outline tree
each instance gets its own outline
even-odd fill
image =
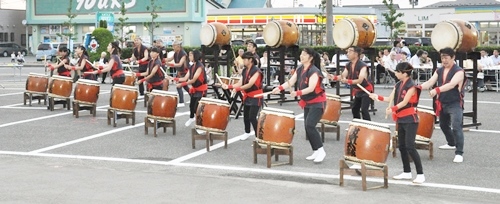
[[[386,21],[381,24],[387,27],[387,25],[390,29],[390,39],[391,41],[396,38],[398,37],[398,33],[395,29],[400,27],[400,26],[405,24],[405,22],[397,19],[405,15],[402,13],[396,13],[396,9],[395,9],[393,4],[393,0],[389,0],[389,3],[387,0],[383,0],[383,4],[390,10],[387,12],[382,13]]]
[[[315,14],[315,16],[317,20],[318,23],[315,24],[317,29],[318,31],[319,29],[319,36],[316,36],[316,44],[319,45],[323,45],[323,38],[326,33],[326,11],[325,13],[326,5],[326,0],[321,0],[321,2],[318,6],[319,10],[320,9],[322,10],[317,14]]]
[[[59,37],[63,37],[63,36],[67,37],[68,41],[68,49],[70,49],[70,45],[69,41],[75,39],[75,37],[77,34],[74,28],[76,27],[76,23],[72,22],[74,21],[72,20],[78,16],[72,12],[72,0],[69,0],[69,7],[67,8],[67,12],[66,16],[70,19],[67,21],[63,22],[62,27],[63,25],[63,31],[62,32],[57,34]],[[67,30],[64,29],[65,28],[67,28]]]
[[[156,12],[162,8],[163,7],[156,5],[156,0],[150,0],[150,6],[149,4],[146,8],[147,12],[151,10],[150,16],[151,14],[151,21],[149,22],[144,22],[144,25],[148,31],[150,35],[151,43],[152,43],[154,35],[154,30],[159,27],[159,23],[154,21],[158,18],[158,13]]]
[[[123,0],[121,3],[120,13],[121,15],[118,19],[118,23],[116,23],[117,25],[115,28],[115,32],[120,35],[118,35],[114,36],[116,40],[120,41],[120,42],[123,46],[125,42],[126,41],[125,36],[133,32],[134,31],[130,30],[126,33],[125,32],[125,27],[129,27],[127,26],[131,25],[126,22],[129,18],[125,16],[127,11],[125,7],[125,4]]]

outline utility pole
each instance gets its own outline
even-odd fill
[[[418,5],[418,0],[409,0],[409,1],[412,6],[412,8],[413,8]]]
[[[326,17],[327,15],[326,22],[326,34],[327,46],[333,46],[333,0],[326,0]]]

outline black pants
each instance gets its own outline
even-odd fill
[[[371,101],[368,94],[364,93],[358,93],[354,99],[352,107],[352,110],[353,118],[361,119],[360,114],[361,111],[363,121],[364,120],[368,120],[369,121],[371,120],[369,112],[369,108]]]
[[[125,76],[123,75],[118,77],[113,78],[112,85],[119,84],[123,84],[125,81]]]
[[[191,94],[190,103],[190,118],[194,118],[195,114],[196,113],[199,102],[200,101],[202,97],[196,97],[192,95]]]
[[[416,134],[418,127],[418,123],[398,123],[398,144],[402,159],[403,167],[404,172],[411,172],[409,157],[410,156],[414,162],[418,174],[423,174],[423,170],[421,160],[419,155],[415,147],[415,140]]]
[[[102,76],[102,80],[101,83],[105,83],[105,78],[106,80],[107,73],[102,73],[101,76]]]
[[[320,148],[323,147],[323,143],[322,143],[320,134],[316,127],[317,124],[321,118],[323,114],[324,110],[323,108],[319,108],[311,107],[313,108],[305,107],[304,110],[304,123],[305,127],[306,135],[309,141],[313,151],[315,151]]]
[[[381,74],[386,72],[385,69],[385,67],[380,64],[379,63],[376,67],[377,72],[376,81],[377,84],[380,84],[380,78]]]
[[[250,128],[250,124],[252,125],[255,132],[256,134],[257,132],[257,116],[259,112],[260,108],[260,106],[251,106],[245,105],[244,108],[244,119],[245,133],[249,133],[251,132]]]
[[[147,69],[147,65],[139,65],[139,70],[138,68],[139,73],[141,73],[146,72],[148,68]],[[141,96],[144,95],[144,83],[138,85],[139,87],[139,93]],[[141,76],[136,79],[140,80],[144,78],[144,77],[145,76]]]
[[[187,90],[185,91],[189,93],[189,89],[188,86],[183,86],[185,87],[177,88],[177,90],[179,97],[179,103],[184,103],[184,95],[182,89]]]

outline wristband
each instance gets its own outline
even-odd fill
[[[99,70],[98,69],[97,74],[101,74],[102,72],[102,70]]]
[[[183,86],[183,87],[188,85],[188,83],[187,82],[183,82],[182,81],[181,86]]]
[[[398,109],[398,107],[396,106],[392,106],[391,109],[394,114]]]
[[[280,89],[278,90],[283,91],[284,89],[285,88],[281,85],[277,87]]]
[[[173,79],[174,81],[178,82],[179,81],[179,77],[178,79],[177,77]]]
[[[104,68],[101,64],[98,68],[100,70],[102,70]]]
[[[338,81],[338,77],[339,76],[335,75],[333,76],[333,80],[334,80]]]
[[[378,95],[377,99],[380,101],[384,101],[384,97],[380,95]]]
[[[296,95],[298,96],[302,96],[302,90],[298,90],[297,92],[296,90]]]
[[[233,89],[233,85],[228,85],[228,89]]]
[[[138,77],[142,76],[141,75],[141,73],[137,72],[135,75]]]
[[[350,78],[348,81],[347,79],[347,84],[352,85],[352,80]]]
[[[169,67],[174,67],[176,65],[173,63],[169,63]]]
[[[241,87],[238,87],[234,88],[234,90],[238,92],[241,91]]]
[[[422,91],[422,88],[423,90],[422,85],[417,85],[416,87],[417,89],[421,89]]]
[[[143,62],[142,58],[141,60],[138,60],[137,63],[139,64]]]
[[[76,70],[76,68],[77,67],[73,66],[72,65],[71,70]]]
[[[437,87],[433,90],[435,90],[437,94],[440,94],[441,91],[439,87]]]

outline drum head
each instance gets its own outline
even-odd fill
[[[71,82],[74,80],[70,77],[63,76],[55,75],[51,77],[54,79],[55,79],[67,81],[71,81]]]
[[[133,72],[127,71],[123,71],[124,75],[127,76],[131,76],[136,74]]]
[[[203,35],[200,35],[200,39],[202,44],[206,46],[210,47],[215,44],[216,35],[215,37],[216,32],[215,28],[213,25],[207,24],[202,27],[200,33]]]
[[[275,47],[281,44],[281,43],[283,39],[283,31],[281,27],[278,22],[274,21],[270,22],[265,26],[265,27],[263,31],[263,37],[266,44],[271,47]]]
[[[444,21],[439,23],[435,26],[431,35],[431,42],[433,47],[438,51],[444,48],[449,47],[453,49],[457,49],[460,45],[459,44],[462,40],[463,35],[462,35],[460,30],[459,29],[453,22],[448,21]]]
[[[273,112],[278,113],[291,115],[291,117],[294,117],[294,112],[292,111],[282,109],[274,108],[266,107],[261,111],[269,113]]]
[[[135,86],[131,86],[119,84],[116,84],[111,88],[116,89],[114,88],[121,89],[130,90],[137,91],[137,90]]]
[[[356,28],[350,20],[346,19],[343,19],[336,23],[333,29],[333,36],[334,42],[338,47],[342,49],[346,49],[355,43],[356,38],[358,37],[357,35]]]
[[[206,103],[219,104],[224,106],[228,106],[230,105],[227,101],[216,99],[204,97],[202,99],[201,97],[200,103]]]
[[[29,76],[37,77],[48,78],[48,76],[44,74],[32,73],[30,71]]]
[[[177,97],[178,95],[178,93],[176,92],[172,92],[160,90],[153,89],[151,92],[151,94],[164,95],[171,95]]]
[[[77,83],[90,84],[95,85],[99,85],[99,82],[98,82],[94,80],[83,79],[79,79],[77,82]]]

